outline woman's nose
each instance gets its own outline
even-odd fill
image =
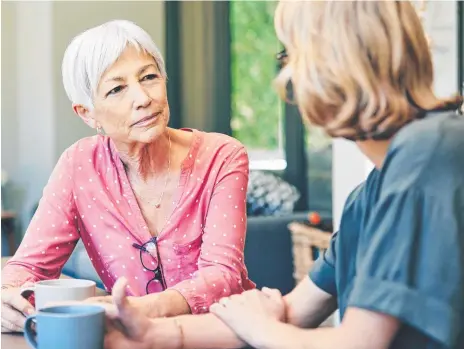
[[[152,99],[147,92],[142,86],[139,85],[134,87],[133,95],[134,101],[134,106],[136,109],[145,108],[149,106],[152,100]]]

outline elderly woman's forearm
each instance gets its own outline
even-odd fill
[[[182,342],[182,349],[231,349],[244,347],[245,343],[238,338],[232,330],[213,314],[203,314],[194,316],[186,315],[168,319],[154,319],[152,332],[153,344],[153,348],[158,348],[160,343],[175,343]],[[176,349],[180,347],[176,345],[176,348],[165,348],[168,349]]]
[[[20,286],[26,282],[34,282],[40,280],[58,278],[63,267],[73,250],[79,238],[75,216],[79,215],[73,200],[70,157],[68,149],[61,156],[52,173],[48,182],[43,191],[43,195],[21,243],[14,255],[7,263],[2,272],[2,283]]]
[[[5,266],[2,271],[2,287],[18,287],[22,286],[25,282],[35,282],[41,279],[41,275],[37,275],[30,272],[20,263],[12,262]]]
[[[139,298],[143,301],[143,306],[146,307],[148,316],[153,318],[160,317],[169,317],[191,313],[190,307],[187,301],[182,294],[177,291],[173,289],[169,289],[160,293],[150,294]]]
[[[2,286],[8,286],[19,287],[28,282],[36,282],[41,280],[58,278],[60,275],[60,269],[56,268],[43,268],[38,264],[28,258],[17,254],[10,259],[2,270]]]
[[[188,303],[192,314],[199,314],[208,312],[210,306],[221,298],[240,293],[247,289],[243,283],[238,270],[227,269],[219,265],[212,264],[207,266],[202,266],[199,270],[195,272],[193,278],[182,281],[170,289],[177,290],[183,296]]]

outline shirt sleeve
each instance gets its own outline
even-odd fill
[[[426,193],[421,189],[409,189],[381,197],[373,212],[360,241],[361,250],[358,250],[358,268],[352,292],[348,301],[348,306],[361,308],[390,315],[398,319],[404,324],[450,347],[454,347],[462,324],[462,312],[464,308],[464,270],[463,265],[464,247],[463,222],[459,218],[463,210],[462,193],[450,190],[435,195]]]
[[[335,244],[338,236],[338,232],[335,232],[332,236],[329,247],[325,252],[318,257],[309,273],[309,277],[316,286],[335,297],[337,296],[336,284],[335,279]]]
[[[318,257],[309,273],[309,276],[312,282],[319,288],[337,298],[336,267],[336,249],[338,238],[346,230],[345,234],[350,232],[353,229],[359,229],[359,217],[360,207],[364,205],[365,199],[365,181],[353,189],[346,199],[343,210],[343,216],[339,231],[336,232],[332,235],[329,247],[325,252]],[[368,176],[372,178],[372,173]]]
[[[221,298],[242,292],[256,286],[247,277],[247,273],[244,261],[244,244],[246,233],[246,196],[248,180],[248,157],[245,148],[241,147],[233,153],[219,172],[207,213],[200,255],[198,262],[198,270],[194,273],[192,278],[181,282],[172,287],[183,295],[187,301],[193,314],[208,312],[209,306]]]
[[[63,153],[54,169],[44,190],[37,209],[28,227],[24,237],[16,253],[6,264],[2,271],[2,285],[19,287],[26,282],[35,282],[40,280],[58,278],[62,268],[72,252],[79,237],[76,226],[76,210],[72,190],[72,160],[68,150]]]

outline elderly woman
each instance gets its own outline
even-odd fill
[[[464,117],[456,112],[463,98],[439,99],[433,92],[433,68],[429,47],[419,19],[411,3],[404,1],[336,1],[332,2],[302,1],[281,1],[274,16],[277,35],[286,48],[286,64],[277,80],[282,90],[290,79],[300,111],[305,120],[324,128],[330,136],[351,139],[375,166],[365,182],[353,191],[346,202],[339,231],[333,235],[331,246],[317,262],[307,278],[284,298],[275,290],[254,290],[222,299],[211,307],[212,314],[148,320],[125,300],[123,279],[115,285],[114,296],[119,312],[107,315],[120,319],[127,333],[110,327],[105,346],[112,349],[165,348],[237,348],[247,343],[256,348],[417,349],[463,349],[464,343]],[[343,320],[338,328],[316,328],[337,306]]]
[[[166,91],[166,73],[162,56],[150,37],[145,31],[129,21],[112,21],[81,33],[71,42],[65,53],[62,68],[64,86],[76,114],[90,127],[97,131],[97,135],[79,140],[62,154],[45,189],[37,211],[18,250],[2,271],[2,330],[22,330],[24,315],[33,310],[31,304],[20,296],[20,287],[26,283],[59,277],[62,268],[79,239],[83,241],[92,262],[106,288],[110,293],[116,278],[127,276],[132,304],[151,317],[207,312],[211,304],[223,297],[254,288],[254,284],[248,279],[243,256],[246,225],[245,201],[248,176],[248,158],[244,147],[235,140],[223,135],[188,129],[177,130],[168,127],[170,114]]]

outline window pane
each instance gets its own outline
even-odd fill
[[[434,85],[435,93],[441,97],[448,97],[459,92],[458,88],[458,18],[457,13],[458,7],[457,0],[451,1],[417,1],[419,13],[422,15],[424,28],[429,39],[434,67]]]
[[[231,1],[230,7],[232,95],[232,114],[231,121],[232,135],[239,140],[248,148],[251,162],[251,168],[282,169],[286,167],[283,146],[283,106],[272,84],[277,72],[277,64],[275,57],[281,46],[275,34],[273,23],[274,12],[277,2],[273,1]]]
[[[306,134],[306,149],[308,169],[308,208],[312,211],[318,211],[328,216],[332,216],[332,142],[330,137],[326,135],[322,129],[312,126],[308,126]]]

